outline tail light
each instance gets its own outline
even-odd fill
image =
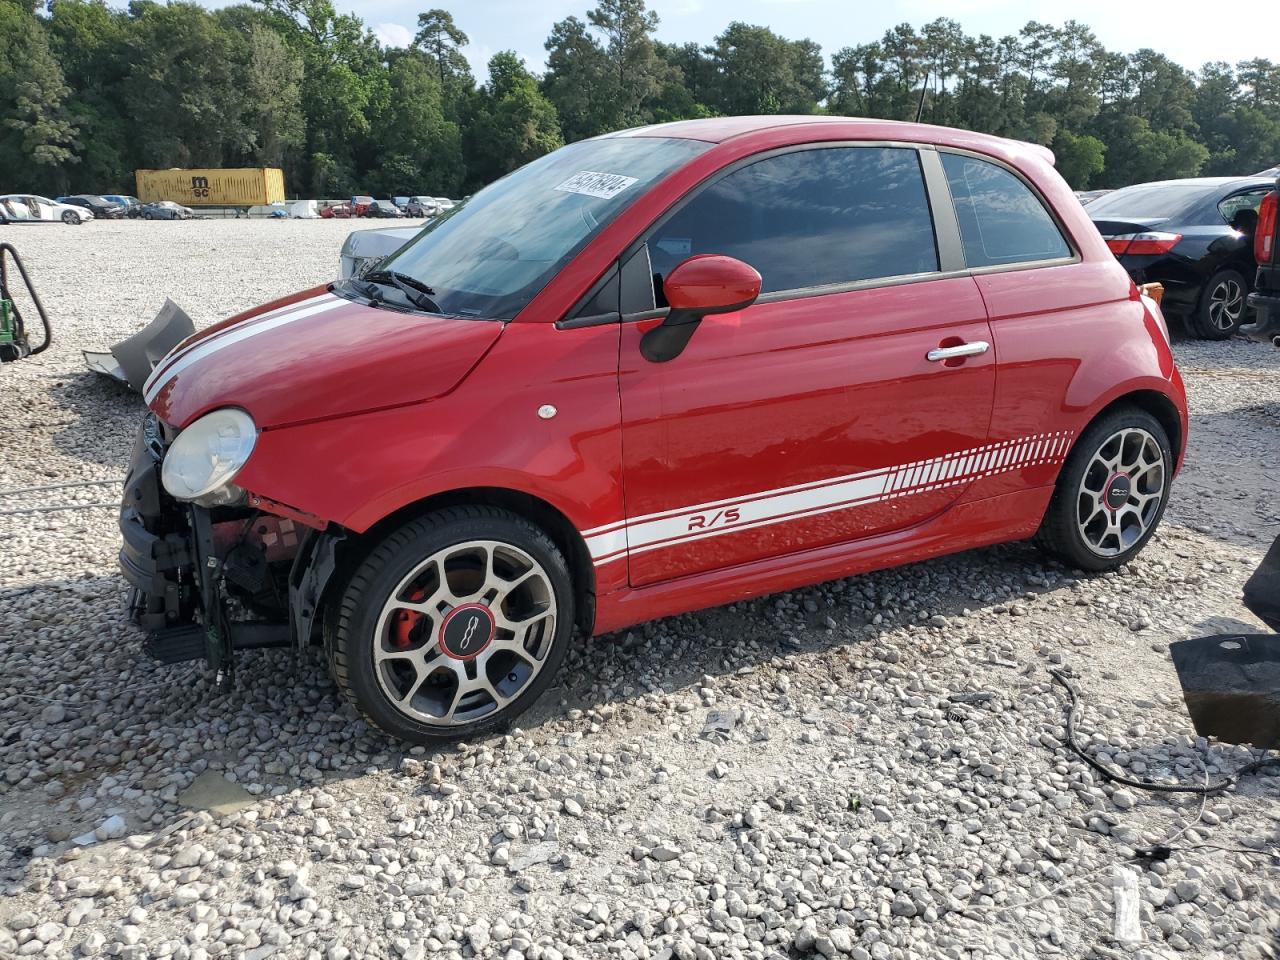
[[[1145,232],[1112,236],[1106,240],[1108,248],[1116,255],[1158,255],[1170,252],[1182,238],[1180,234],[1161,232]]]
[[[1273,190],[1264,197],[1258,211],[1258,221],[1255,232],[1254,241],[1255,259],[1259,265],[1270,265],[1276,256],[1277,209],[1280,205],[1280,191]]]

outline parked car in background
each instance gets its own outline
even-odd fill
[[[1257,267],[1254,292],[1249,296],[1249,303],[1255,312],[1255,322],[1242,330],[1252,338],[1271,342],[1279,347],[1280,329],[1280,167],[1272,186],[1261,202],[1258,211],[1259,218],[1254,237],[1254,254]]]
[[[416,196],[411,198],[405,209],[406,215],[412,217],[434,217],[440,210],[439,204],[433,198],[424,196]]]
[[[142,203],[138,198],[126,195],[103,195],[103,199],[120,205],[125,207],[125,215],[129,218],[137,218],[141,217]]]
[[[453,209],[456,205],[455,201],[446,197],[438,197],[434,198],[440,213]]]
[[[86,207],[62,203],[42,196],[22,194],[0,195],[0,213],[6,223],[51,223],[62,222],[73,226],[95,218],[93,211]]]
[[[390,200],[384,199],[377,199],[367,206],[361,215],[370,218],[398,218],[404,216],[404,212]]]
[[[120,511],[121,568],[136,590],[130,606],[158,649],[229,671],[238,646],[322,642],[335,684],[369,721],[402,739],[425,744],[483,734],[508,724],[552,685],[576,633],[592,637],[648,620],[990,544],[1032,538],[1074,568],[1111,571],[1133,559],[1157,529],[1187,441],[1186,399],[1159,308],[1120,267],[1042,147],[948,128],[840,117],[723,117],[655,125],[576,142],[502,177],[361,276],[300,291],[201,330],[153,370]]]
[[[338,203],[324,206],[319,211],[321,218],[327,219],[332,218],[345,219],[356,216],[355,209],[351,203]]]
[[[363,195],[357,195],[351,197],[349,202],[353,212],[352,216],[363,216],[368,209],[374,202],[374,197]]]
[[[343,280],[363,273],[372,265],[386,258],[416,236],[422,230],[420,226],[406,227],[392,227],[358,230],[349,233],[340,251],[339,279]]]
[[[394,196],[389,199],[398,207],[403,210],[411,200],[411,197],[407,196]]]
[[[1198,178],[1147,183],[1119,189],[1087,205],[1086,210],[1110,248],[1137,284],[1157,282],[1164,286],[1163,309],[1182,319],[1189,336],[1221,340],[1234,334],[1246,319],[1246,302],[1254,277],[1253,241],[1258,206],[1273,182],[1258,177],[1242,178]]]
[[[98,195],[70,195],[56,198],[58,202],[90,210],[96,219],[120,219],[126,216],[127,209],[125,205],[111,202]]]
[[[191,220],[194,214],[192,209],[172,201],[155,201],[143,205],[141,214],[144,219],[151,220]]]
[[[1113,191],[1109,189],[1098,189],[1094,190],[1087,190],[1075,191],[1075,195],[1082,205],[1086,205]]]

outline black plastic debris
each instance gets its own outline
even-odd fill
[[[1197,734],[1227,743],[1270,749],[1280,748],[1280,634],[1227,634],[1176,641],[1170,645],[1170,651],[1183,692],[1185,702]]]

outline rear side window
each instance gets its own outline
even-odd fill
[[[917,151],[908,148],[838,147],[793,152],[759,160],[726,175],[702,191],[655,231],[648,243],[659,294],[661,278],[689,255],[708,253],[732,256],[751,265],[762,275],[762,294],[939,270],[933,227]]]
[[[1040,261],[1072,256],[1072,250],[1043,204],[1021,180],[1004,168],[989,162],[963,155],[942,153],[942,161],[953,199],[960,228],[967,266],[978,267]]]

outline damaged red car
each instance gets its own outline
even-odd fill
[[[514,719],[552,683],[570,642],[647,620],[984,545],[1034,538],[1064,562],[1093,572],[1118,567],[1140,551],[1160,522],[1188,435],[1184,392],[1158,306],[1132,284],[1041,147],[962,131],[913,124],[812,117],[736,117],[649,126],[576,143],[533,162],[476,194],[363,275],[269,303],[192,335],[154,367],[121,510],[122,564],[151,652],[166,661],[203,657],[227,680],[238,649],[271,644],[322,644],[336,683],[366,718],[392,735],[420,743],[480,734]]]

